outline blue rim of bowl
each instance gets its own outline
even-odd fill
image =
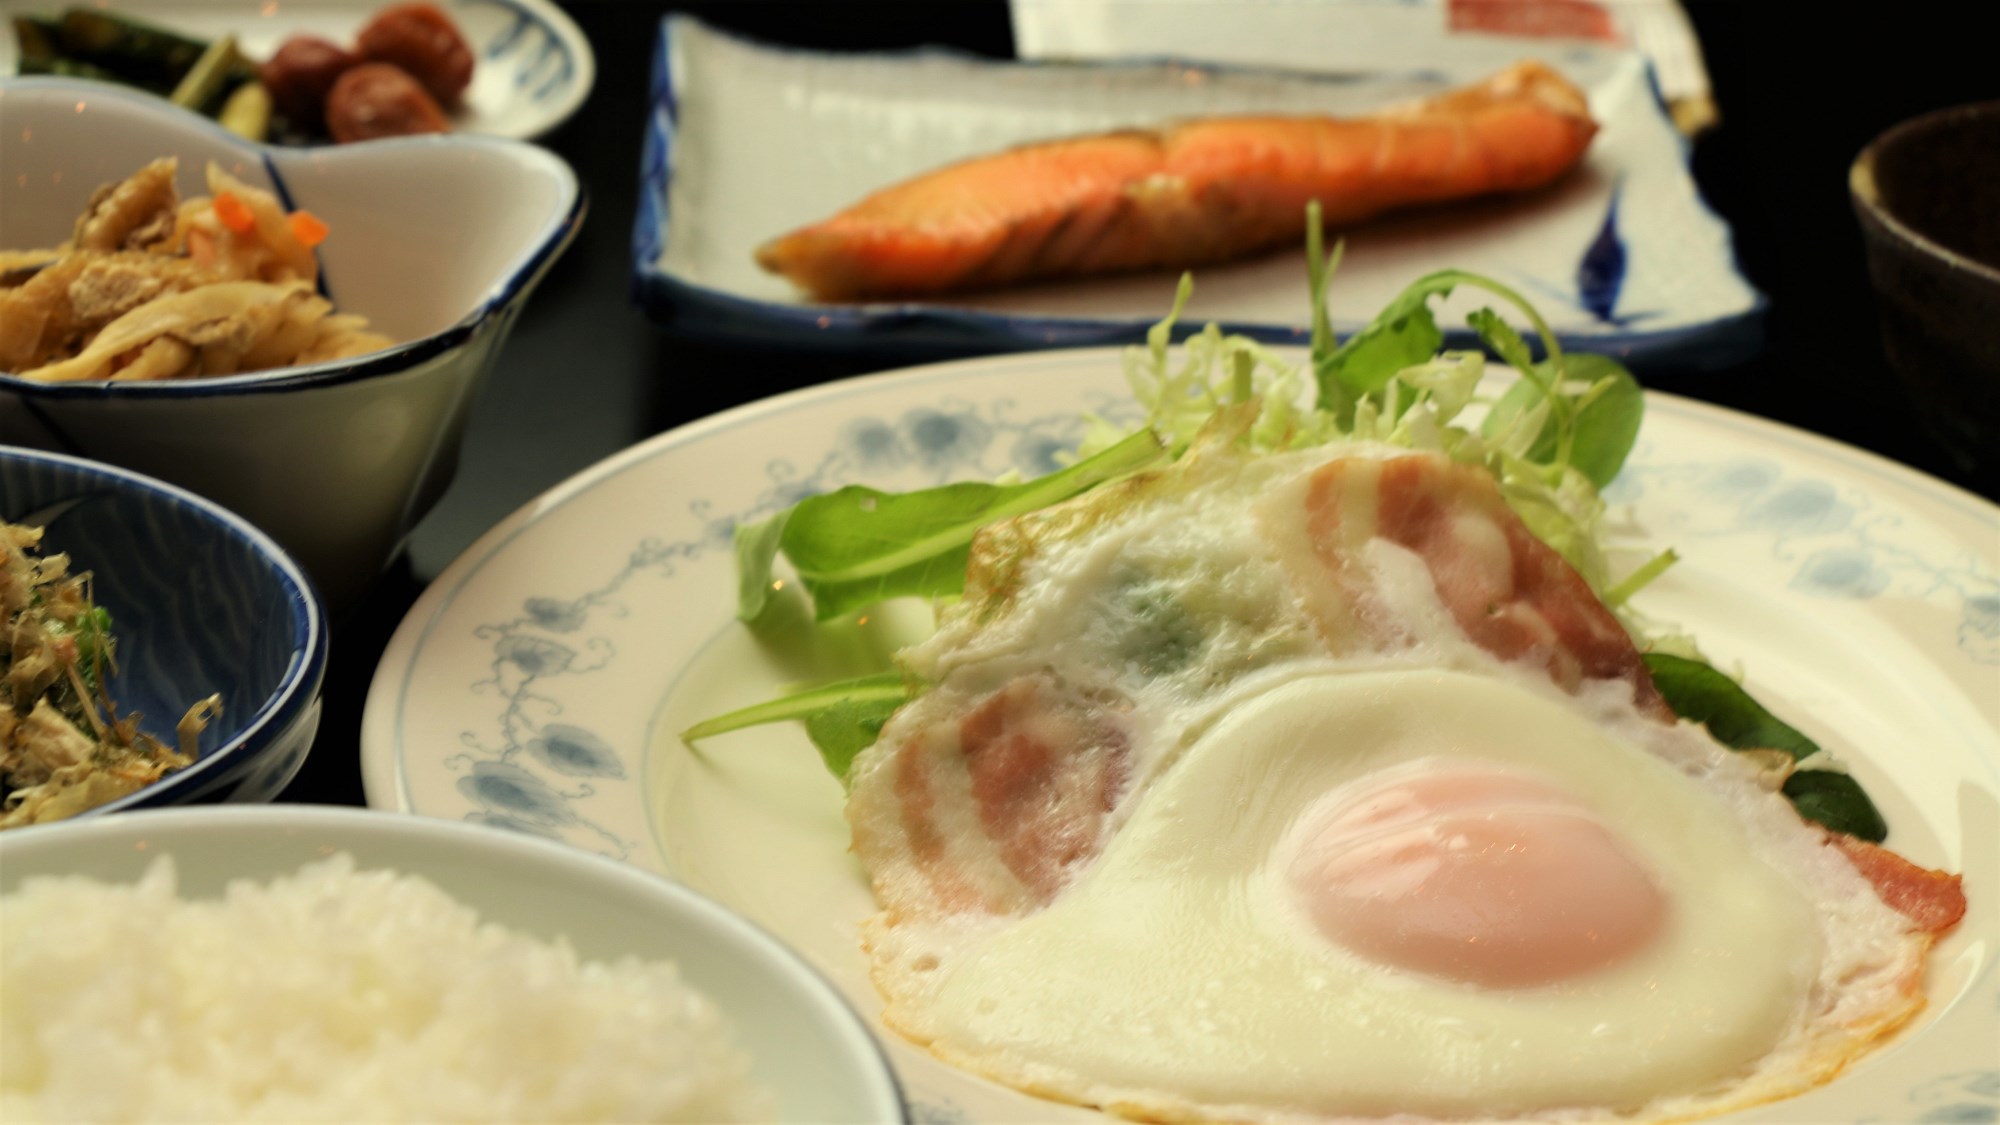
[[[563,124],[582,106],[594,84],[596,71],[594,51],[587,37],[567,14],[547,0],[456,0],[460,5],[481,4],[507,10],[517,21],[498,42],[490,42],[475,49],[489,60],[514,42],[529,24],[540,27],[544,37],[543,58],[552,52],[560,56],[563,68],[554,76],[543,81],[528,97],[537,103],[561,90],[562,96],[549,120],[527,133],[519,135],[521,140],[542,136]],[[524,73],[516,78],[517,85],[525,85],[528,76]]]
[[[465,134],[400,138],[366,142],[370,146],[423,147],[480,147],[506,152],[533,151],[550,162],[569,188],[570,198],[559,219],[552,220],[534,251],[495,284],[474,308],[454,324],[435,333],[357,358],[240,375],[175,381],[42,383],[0,371],[0,389],[40,399],[192,398],[265,393],[344,384],[404,370],[461,347],[497,313],[514,305],[576,237],[587,209],[587,196],[568,164],[554,154],[524,142]],[[143,93],[92,81],[55,77],[0,77],[0,99],[11,89],[65,89],[126,105],[141,115],[165,119],[206,132],[262,164],[281,199],[289,206],[291,194],[278,165],[281,160],[315,158],[286,149],[247,141],[206,118]]]
[[[314,805],[270,806],[243,805],[205,809],[147,809],[116,820],[81,821],[73,819],[39,827],[36,831],[0,834],[0,856],[17,847],[60,849],[69,836],[142,836],[155,827],[227,832],[240,823],[249,831],[264,829],[293,833],[340,832],[377,833],[408,839],[444,838],[454,845],[495,852],[496,862],[525,856],[533,860],[581,864],[599,876],[662,897],[753,948],[759,958],[785,965],[819,994],[818,1001],[838,1014],[847,1031],[866,1046],[898,1109],[898,1122],[913,1121],[906,1090],[878,1035],[829,978],[791,947],[755,922],[686,885],[616,860],[557,842],[502,829],[415,815],[397,815],[364,808]],[[164,855],[170,848],[157,846],[148,850]]]
[[[646,131],[643,140],[638,201],[631,240],[633,298],[654,321],[693,337],[721,341],[745,340],[811,350],[903,354],[918,357],[1142,343],[1153,321],[1000,313],[919,302],[790,305],[740,296],[678,278],[657,265],[671,224],[669,194],[680,111],[672,60],[678,27],[689,25],[770,52],[823,58],[828,52],[761,42],[716,29],[683,14],[662,16],[654,47]],[[1711,370],[1742,362],[1762,350],[1768,299],[1752,286],[1753,302],[1743,312],[1676,329],[1583,334],[1556,332],[1562,347],[1611,356],[1632,364],[1681,371]],[[947,57],[1005,66],[1072,70],[1173,68],[1204,73],[1280,74],[1336,84],[1355,77],[1156,56],[1107,60],[993,60],[945,47],[869,52],[876,59]],[[1274,344],[1309,343],[1309,327],[1221,320],[1221,330]],[[1468,328],[1445,328],[1442,348],[1481,349],[1480,337]],[[1665,115],[1665,100],[1651,62],[1643,63],[1654,106]],[[1178,322],[1173,339],[1181,341],[1203,329],[1205,321]],[[1683,166],[1691,168],[1692,148],[1684,140],[1679,149]],[[1729,241],[1730,268],[1742,276],[1732,236]],[[1530,338],[1529,345],[1542,355],[1540,341]]]
[[[578,24],[552,0],[447,0],[450,7],[494,7],[510,15],[513,21],[498,37],[469,45],[478,57],[492,61],[516,45],[531,28],[540,32],[542,41],[535,58],[513,76],[513,84],[529,102],[542,107],[543,117],[521,132],[480,132],[475,135],[530,140],[546,135],[567,122],[586,101],[595,81],[597,68],[593,46]],[[381,5],[358,0],[348,0],[359,18]],[[331,146],[332,142],[318,141],[287,148],[307,149]],[[552,74],[536,77],[550,58],[558,60]],[[207,0],[206,7],[229,7],[229,0]],[[19,76],[18,59],[13,69],[0,71],[0,77]],[[6,43],[0,39],[0,53],[5,53]],[[51,10],[61,5],[51,3],[44,6]]]
[[[119,486],[162,496],[172,503],[201,512],[224,531],[272,562],[292,587],[287,603],[295,659],[276,689],[233,737],[200,757],[196,762],[118,799],[81,811],[76,819],[167,802],[264,747],[288,730],[317,701],[328,663],[329,641],[323,606],[311,580],[281,546],[242,517],[194,493],[143,474],[67,454],[0,446],[0,457],[55,465],[84,476],[110,480]]]

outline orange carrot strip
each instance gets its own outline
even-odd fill
[[[312,213],[302,210],[290,214],[288,221],[293,235],[307,248],[315,247],[325,240],[329,231],[327,224]]]
[[[214,197],[213,208],[218,218],[225,227],[238,234],[250,234],[255,228],[255,217],[248,206],[230,192],[218,192]]]

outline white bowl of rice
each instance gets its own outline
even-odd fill
[[[772,937],[684,887],[601,857],[503,830],[347,809],[288,806],[159,811],[25,829],[0,837],[0,1120],[567,1121],[906,1121],[896,1077],[869,1030],[827,982]]]

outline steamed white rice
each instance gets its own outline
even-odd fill
[[[770,1116],[772,1102],[748,1083],[748,1059],[734,1047],[719,1011],[664,962],[581,962],[567,943],[550,943],[490,924],[425,880],[388,871],[357,871],[351,856],[339,855],[269,883],[237,882],[221,900],[182,901],[170,858],[157,860],[138,884],[107,884],[80,878],[36,878],[0,902],[0,1121],[60,1120],[313,1121],[740,1121]]]

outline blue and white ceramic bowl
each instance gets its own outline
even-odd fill
[[[106,686],[123,713],[140,712],[142,728],[173,745],[175,724],[193,702],[221,694],[223,711],[201,734],[197,762],[125,797],[80,815],[90,817],[122,809],[225,801],[252,802],[270,800],[295,775],[310,747],[320,718],[320,690],[328,655],[327,625],[316,593],[302,570],[272,539],[230,511],[187,491],[136,473],[58,454],[0,446],[0,520],[44,527],[43,551],[69,553],[74,569],[91,571],[94,600],[112,614],[118,669]]]
[[[595,78],[595,56],[587,37],[553,0],[435,0],[467,42],[476,60],[472,81],[450,118],[453,131],[523,139],[543,136],[571,117],[587,98]],[[288,38],[302,33],[348,44],[387,0],[287,0],[283,3],[261,3],[256,0],[133,0],[117,6],[159,27],[206,41],[231,35],[245,56],[265,60]],[[19,69],[18,47],[12,35],[0,34],[0,75],[11,75]],[[67,6],[57,0],[30,0],[7,7],[52,12]]]
[[[574,173],[560,158],[528,144],[460,135],[399,139],[310,150],[253,145],[155,97],[101,84],[62,79],[0,79],[1,248],[51,246],[65,239],[95,186],[123,178],[156,157],[177,156],[183,197],[203,193],[208,161],[326,220],[332,233],[320,249],[323,291],[341,310],[360,314],[399,344],[383,352],[339,361],[229,377],[145,383],[39,384],[0,374],[0,442],[63,451],[140,470],[208,495],[263,527],[301,562],[336,609],[354,602],[444,490],[454,472],[468,405],[530,292],[578,230],[584,206]]]

